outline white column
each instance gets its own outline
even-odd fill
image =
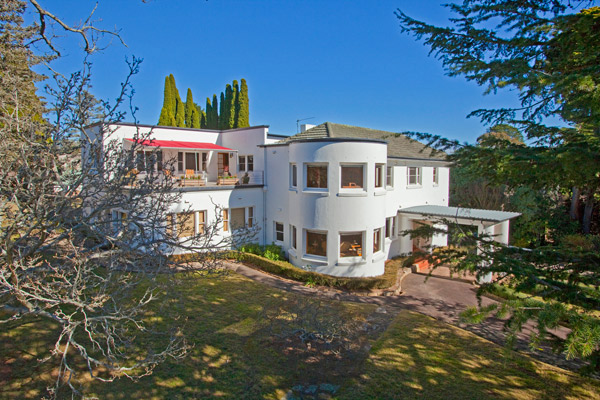
[[[400,244],[400,254],[408,254],[412,252],[412,240],[409,235],[404,235],[400,234],[399,238]],[[412,229],[412,220],[405,216],[399,214],[399,232]]]

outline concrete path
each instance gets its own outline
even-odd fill
[[[506,335],[503,329],[503,321],[495,318],[491,318],[480,324],[472,325],[462,324],[459,319],[459,314],[468,307],[479,305],[476,296],[476,287],[471,283],[420,274],[410,274],[403,279],[402,286],[403,293],[399,296],[362,296],[328,288],[313,288],[305,286],[301,283],[267,274],[259,270],[251,268],[239,262],[225,262],[227,268],[258,282],[286,291],[308,296],[367,304],[374,304],[388,308],[390,312],[396,312],[403,309],[418,312],[432,317],[447,323],[459,326],[500,345],[504,345]],[[566,360],[564,356],[553,353],[549,347],[533,352],[529,349],[528,338],[534,328],[533,324],[528,324],[520,334],[515,346],[518,350],[526,353],[539,360],[568,369],[575,370],[582,366],[582,363],[572,360]],[[482,297],[482,305],[488,305],[496,302],[486,297]],[[569,330],[563,328],[554,334],[564,337]]]

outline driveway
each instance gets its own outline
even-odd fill
[[[476,286],[471,283],[444,278],[415,273],[407,275],[402,282],[402,294],[398,296],[361,296],[329,288],[316,288],[306,287],[301,283],[270,275],[237,262],[225,262],[228,268],[251,279],[279,289],[304,295],[359,303],[374,304],[387,308],[391,313],[400,310],[408,310],[421,313],[450,324],[457,325],[497,344],[504,345],[506,335],[503,329],[503,321],[495,318],[490,318],[480,324],[471,325],[460,322],[460,313],[469,307],[478,305],[476,294]],[[576,360],[566,360],[564,356],[551,351],[550,346],[543,346],[541,351],[532,352],[529,347],[528,337],[536,327],[529,322],[519,335],[515,347],[537,359],[567,369],[575,370],[584,365]],[[481,300],[483,306],[497,302],[484,296]],[[568,333],[568,329],[562,328],[553,333],[563,337]]]

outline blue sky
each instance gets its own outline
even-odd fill
[[[428,48],[400,31],[394,12],[397,8],[416,18],[441,25],[449,15],[439,1],[381,0],[376,1],[348,0],[251,0],[197,0],[193,1],[165,0],[101,0],[95,15],[96,25],[105,28],[118,28],[128,48],[114,40],[107,48],[93,56],[93,92],[97,97],[109,100],[114,98],[127,71],[125,57],[133,55],[144,59],[140,72],[133,80],[136,92],[134,101],[139,110],[137,117],[141,123],[152,124],[157,123],[163,97],[164,76],[172,72],[183,99],[188,87],[192,89],[195,101],[204,108],[206,97],[224,90],[225,84],[243,78],[248,81],[250,102],[250,121],[252,125],[270,125],[270,133],[295,134],[297,119],[315,117],[304,122],[316,124],[327,121],[392,131],[420,131],[471,142],[487,129],[476,119],[467,119],[465,115],[477,108],[515,105],[515,93],[484,96],[482,88],[461,78],[445,77],[440,61],[428,56]],[[86,0],[46,1],[41,3],[68,22],[75,23],[83,18],[93,9],[95,2]],[[52,66],[64,72],[76,71],[81,65],[76,42],[72,37],[61,42],[65,57]]]

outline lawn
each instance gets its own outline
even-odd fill
[[[80,381],[89,393],[104,399],[182,399],[186,398],[281,399],[292,387],[327,384],[341,388],[336,399],[373,398],[536,398],[599,398],[600,384],[522,356],[509,357],[501,348],[467,332],[421,315],[403,311],[396,315],[378,312],[377,306],[311,299],[268,288],[236,274],[214,278],[199,275],[180,275],[176,295],[152,309],[147,317],[166,324],[166,314],[185,318],[187,336],[193,347],[183,363],[165,362],[150,375],[135,382],[123,378],[110,385]],[[35,360],[41,357],[53,332],[50,326],[37,324],[33,322],[20,328],[0,331],[0,398],[41,398],[46,386],[52,383],[53,370],[46,363],[38,367]],[[298,329],[320,332],[334,340],[329,345],[313,340],[303,344],[296,336],[285,333]]]

